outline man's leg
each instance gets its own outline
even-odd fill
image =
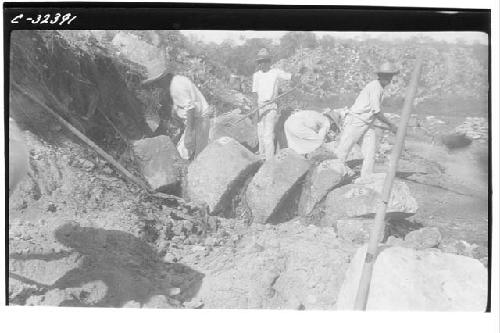
[[[258,145],[258,149],[259,155],[264,155],[264,119],[261,119],[257,124]]]
[[[196,148],[194,153],[194,157],[195,157],[208,145],[209,139],[210,123],[210,119],[208,115],[205,115],[195,118],[196,122],[195,132],[196,140]]]
[[[366,132],[363,137],[362,142],[361,149],[363,157],[363,162],[361,170],[361,178],[369,177],[372,173],[373,175],[376,154],[378,145],[378,137],[377,132],[374,128],[370,127]]]
[[[277,111],[275,109],[268,112],[265,116],[263,120],[263,126],[264,128],[263,133],[264,153],[267,160],[273,157],[275,152],[274,139],[274,129],[276,121]]]
[[[339,143],[335,151],[335,153],[340,160],[345,163],[349,154],[353,147],[363,136],[368,127],[365,123],[357,122],[351,118],[347,119],[346,123],[340,137]]]

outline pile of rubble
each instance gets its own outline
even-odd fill
[[[488,140],[488,120],[483,117],[466,117],[464,123],[455,128],[456,133],[463,133],[468,137],[474,140],[482,141],[484,142]]]
[[[386,96],[390,97],[403,98],[415,61],[415,55],[419,47],[425,49],[426,59],[421,76],[421,86],[416,98],[417,103],[434,98],[453,95],[471,98],[479,98],[487,95],[487,69],[475,55],[471,48],[456,46],[451,47],[447,50],[440,50],[430,45],[422,46],[414,43],[382,46],[380,41],[356,43],[352,41],[344,43],[340,42],[331,47],[319,47],[312,49],[299,49],[293,56],[279,61],[275,66],[293,73],[298,71],[304,65],[312,70],[304,76],[304,83],[311,88],[309,92],[320,98],[333,95],[357,94],[369,81],[375,79],[374,70],[382,61],[392,61],[400,70],[400,74],[394,77],[393,82],[387,89]],[[464,77],[470,78],[464,81]]]

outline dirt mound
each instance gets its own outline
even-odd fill
[[[50,142],[57,141],[64,132],[60,125],[39,106],[24,95],[12,84],[15,83],[28,93],[36,97],[104,148],[122,151],[126,145],[121,138],[137,139],[150,132],[144,117],[144,107],[129,86],[140,79],[139,73],[110,55],[106,49],[100,48],[95,40],[89,40],[90,45],[86,50],[56,31],[13,31],[11,38],[10,71],[11,75],[10,98],[10,114],[23,129],[28,129]]]

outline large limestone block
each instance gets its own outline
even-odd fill
[[[210,213],[215,214],[221,212],[244,185],[246,180],[255,173],[260,164],[260,159],[232,138],[226,137],[222,137],[208,145],[196,158],[188,167],[187,182],[187,195],[194,201],[200,203],[204,203],[208,205]]]
[[[372,217],[376,214],[377,205],[380,200],[383,184],[385,174],[376,174],[371,178],[366,180],[366,182],[357,184],[351,184],[337,188],[330,192],[326,198],[324,203],[325,213],[325,219],[332,221],[344,218],[361,217]],[[403,181],[395,180],[394,181],[388,207],[386,212],[388,217],[405,217],[410,216],[416,213],[418,206],[416,199],[412,196],[408,187]]]
[[[253,216],[254,222],[261,223],[265,223],[272,219],[274,213],[279,211],[287,202],[291,203],[291,197],[297,188],[295,185],[303,178],[309,169],[311,163],[288,147],[282,150],[271,159],[266,161],[249,184],[246,193],[247,202]]]
[[[153,190],[168,190],[176,187],[179,183],[181,178],[182,160],[174,144],[168,136],[163,135],[150,138],[142,139],[134,142],[133,146],[134,152],[136,156],[142,173]]]
[[[257,130],[249,118],[239,121],[243,116],[238,109],[213,119],[213,123],[210,134],[211,140],[215,140],[221,137],[231,137],[249,149],[254,151],[258,146]]]
[[[322,162],[315,167],[311,169],[306,177],[306,179],[299,203],[298,212],[302,216],[310,214],[314,208],[332,189],[340,184],[344,180],[347,173],[347,167],[342,162],[337,159],[331,159]]]
[[[421,251],[410,248],[398,247],[392,247],[384,250],[379,254],[374,265],[372,278],[367,303],[367,310],[376,310],[403,311],[407,310],[422,311],[484,311],[486,306],[488,290],[488,277],[486,268],[478,260],[467,257],[442,252],[438,250],[430,249]],[[344,310],[352,310],[366,251],[366,246],[359,249],[352,261],[339,294],[337,305],[337,309]]]

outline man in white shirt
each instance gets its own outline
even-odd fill
[[[256,59],[258,71],[253,74],[252,92],[256,94],[257,105],[261,106],[275,99],[278,94],[278,90],[279,82],[284,80],[289,82],[292,78],[292,74],[275,68],[271,69],[271,58],[267,49],[262,49],[258,52],[257,61]],[[265,156],[266,159],[270,159],[275,153],[275,148],[274,137],[275,139],[274,128],[278,117],[277,110],[277,102],[272,102],[261,108],[258,113],[260,120],[257,125],[259,145],[259,154]]]
[[[209,130],[210,125],[209,117],[212,110],[203,95],[190,79],[181,75],[175,75],[165,70],[161,75],[144,81],[142,83],[144,87],[155,87],[162,88],[160,100],[161,107],[159,111],[160,119],[160,123],[154,135],[159,135],[164,134],[166,130],[166,124],[172,117],[172,111],[176,117],[180,118],[185,123],[185,129],[183,134],[178,143],[177,148],[182,158],[187,159],[193,159],[208,144]]]
[[[383,98],[384,89],[392,80],[393,76],[399,73],[391,64],[386,62],[379,69],[376,73],[379,78],[368,83],[358,96],[354,104],[348,112],[346,116],[343,130],[336,150],[336,154],[339,159],[345,162],[349,153],[355,144],[362,140],[361,150],[363,155],[363,163],[361,171],[361,178],[367,177],[373,173],[376,152],[378,143],[377,132],[373,127],[373,123],[377,119],[388,125],[392,132],[396,132],[396,128],[384,115],[381,111],[381,105]]]

